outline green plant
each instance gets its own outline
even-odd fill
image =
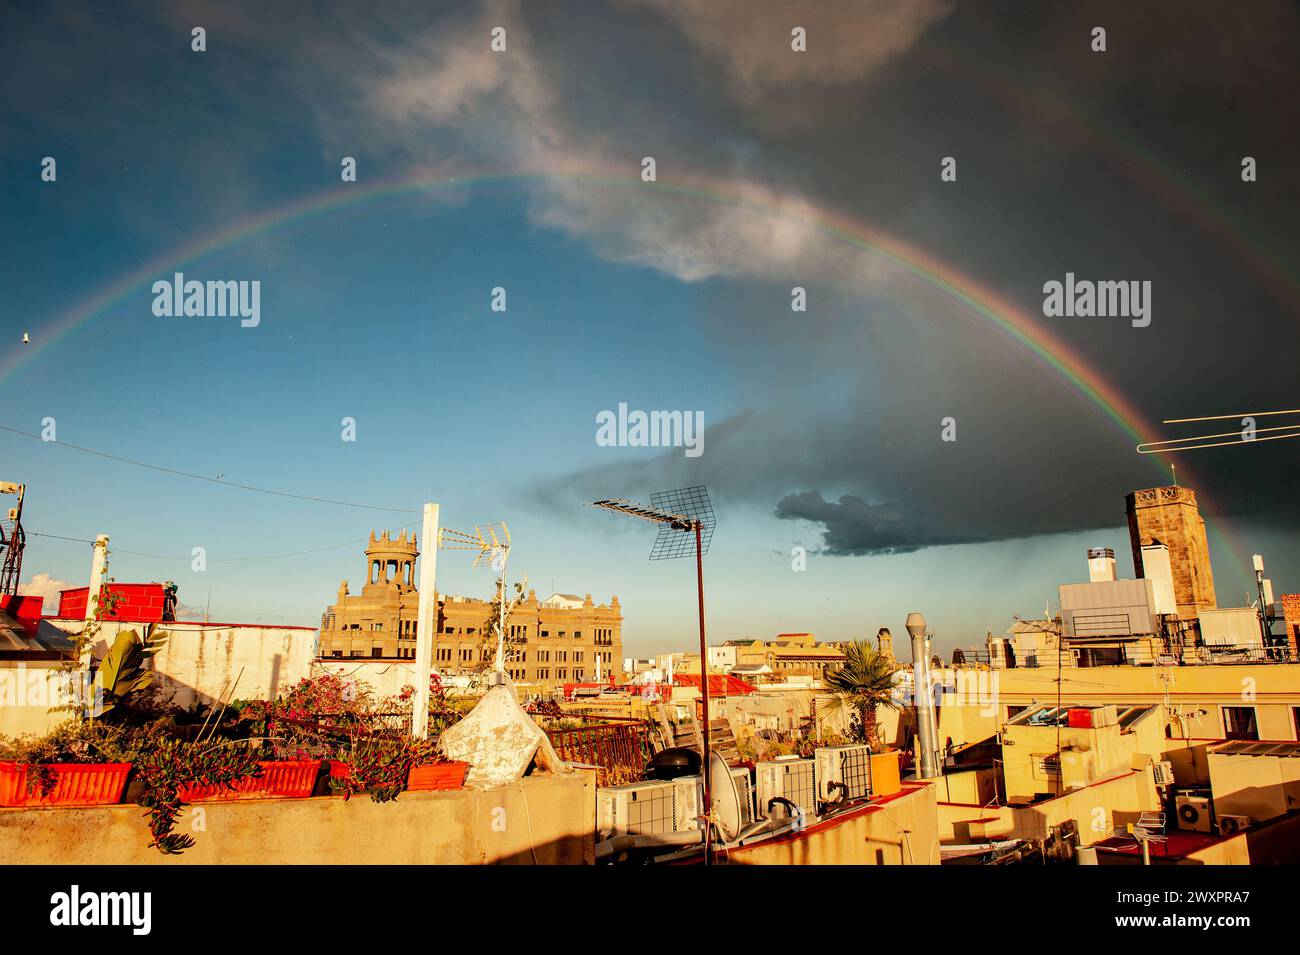
[[[217,785],[232,788],[239,779],[261,776],[262,772],[256,753],[246,742],[222,741],[197,744],[162,738],[150,751],[142,755],[136,766],[138,779],[143,782],[145,790],[138,803],[147,810],[152,838],[150,845],[165,854],[177,854],[196,844],[192,836],[174,833],[174,828],[181,809],[180,788],[189,785]]]
[[[348,756],[349,770],[346,776],[339,778],[331,777],[330,785],[347,799],[356,794],[368,793],[374,802],[385,802],[395,799],[404,790],[411,767],[445,761],[433,743],[427,740],[379,738],[370,738],[353,742]]]
[[[826,706],[826,711],[832,714],[849,708],[856,717],[856,724],[851,723],[854,732],[875,751],[882,749],[877,732],[877,709],[882,706],[888,709],[897,709],[901,707],[894,690],[894,675],[899,668],[893,658],[882,654],[864,640],[851,643],[844,648],[845,660],[843,664],[827,673],[824,680],[832,695]]]
[[[135,630],[119,631],[112,645],[103,659],[99,662],[98,681],[102,687],[102,699],[97,709],[101,717],[115,710],[117,706],[151,685],[154,673],[145,665],[167,642],[169,635],[164,631],[156,632],[152,624],[144,628],[143,636]]]
[[[28,765],[27,785],[30,793],[39,788],[46,796],[52,789],[56,780],[48,764],[135,763],[162,738],[165,731],[160,723],[144,727],[127,727],[72,719],[66,721],[44,736],[0,737],[0,759]]]
[[[88,600],[93,608],[90,618],[80,632],[70,634],[71,650],[59,664],[58,669],[70,683],[79,675],[88,679],[88,656],[96,641],[104,621],[115,616],[117,606],[123,598],[122,594],[112,589],[113,577],[107,577],[98,594],[88,594]],[[93,698],[83,693],[75,701],[51,708],[50,712],[68,712],[80,719],[93,719]],[[103,570],[107,572],[107,553]]]

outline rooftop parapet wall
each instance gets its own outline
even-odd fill
[[[405,792],[394,802],[380,804],[365,798],[274,799],[204,803],[204,830],[196,834],[196,845],[179,855],[166,856],[147,846],[149,835],[138,806],[42,809],[0,809],[0,856],[11,864],[142,865],[457,864],[593,864],[594,858],[595,779],[586,772],[561,776],[532,776],[500,787],[442,792]],[[176,831],[187,832],[193,818],[186,806]]]

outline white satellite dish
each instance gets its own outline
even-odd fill
[[[739,833],[743,824],[740,794],[730,768],[722,757],[716,752],[711,752],[709,781],[713,814],[723,841],[732,841]]]

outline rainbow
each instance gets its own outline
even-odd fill
[[[735,184],[686,174],[645,184],[638,175],[612,176],[583,171],[419,173],[365,185],[341,182],[323,192],[299,198],[234,223],[179,249],[162,253],[94,291],[35,332],[34,344],[14,349],[0,366],[1,385],[79,328],[160,278],[247,240],[310,219],[389,197],[496,184],[556,181],[577,182],[593,188],[649,189],[686,199],[745,208],[781,218],[798,220],[889,263],[905,274],[961,303],[1066,381],[1136,444],[1150,440],[1140,412],[1094,368],[1049,331],[1032,315],[925,250],[860,220],[747,184],[742,189]],[[1169,475],[1156,456],[1151,456],[1164,484]],[[1246,564],[1244,548],[1230,544],[1243,568]]]

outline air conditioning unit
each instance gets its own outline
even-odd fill
[[[600,839],[616,835],[647,835],[671,833],[675,831],[675,781],[650,781],[597,789],[597,830]]]
[[[779,759],[768,761],[760,761],[755,764],[756,813],[759,818],[768,818],[768,804],[773,798],[780,797],[801,808],[810,817],[816,814],[816,795],[814,761],[810,759]]]
[[[676,832],[698,831],[700,827],[699,818],[702,809],[703,799],[702,779],[698,776],[683,776],[672,780],[675,794],[674,828]]]
[[[1178,794],[1176,798],[1176,810],[1179,828],[1183,830],[1207,833],[1211,832],[1211,797],[1186,794]]]
[[[755,789],[753,780],[747,767],[733,768],[732,773],[740,799],[741,815],[741,830],[755,822]]]
[[[1172,763],[1168,761],[1160,761],[1152,764],[1154,782],[1156,786],[1169,786],[1174,784],[1175,780]]]
[[[869,746],[860,744],[817,748],[814,753],[817,798],[821,802],[846,801],[871,796],[871,751]],[[841,784],[844,788],[841,797]]]
[[[1218,825],[1220,833],[1226,835],[1232,835],[1244,830],[1250,826],[1252,821],[1250,817],[1245,815],[1231,814],[1223,814],[1218,817]]]

